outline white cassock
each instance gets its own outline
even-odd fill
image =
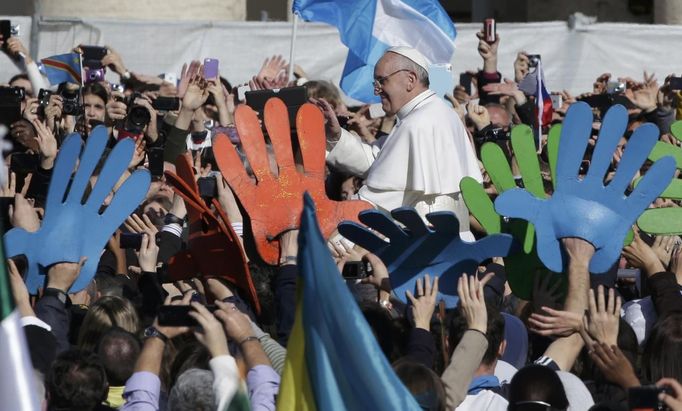
[[[482,183],[482,177],[475,152],[468,138],[466,130],[459,117],[448,105],[431,90],[426,90],[404,105],[397,113],[397,122],[390,134],[379,139],[372,144],[366,144],[358,137],[343,129],[340,138],[327,157],[327,163],[334,168],[351,174],[365,177],[365,184],[359,191],[360,198],[368,201],[382,211],[389,211],[402,206],[414,207],[423,219],[427,213],[438,211],[454,211],[460,222],[460,231],[467,234],[465,238],[473,240],[469,227],[468,211],[460,194],[459,181],[467,175]]]

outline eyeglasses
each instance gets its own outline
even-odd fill
[[[375,89],[379,89],[383,87],[386,80],[393,75],[403,71],[411,71],[407,69],[402,69],[395,71],[385,76],[374,79],[373,85]]]

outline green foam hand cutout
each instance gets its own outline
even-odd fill
[[[535,245],[535,229],[532,224],[520,219],[505,219],[496,212],[492,201],[481,184],[472,178],[466,177],[459,183],[464,200],[473,216],[477,219],[489,235],[501,233],[511,234],[523,247],[523,251],[504,258],[507,279],[514,294],[520,298],[530,300],[532,296],[533,286],[535,275],[539,275],[543,278],[548,275],[552,275],[551,281],[563,281],[563,276],[556,276],[544,266],[537,256]],[[524,187],[534,195],[540,197],[545,197],[544,184],[532,129],[526,125],[519,125],[512,128],[511,137],[511,144]],[[483,145],[481,152],[481,159],[498,193],[518,187],[511,167],[501,147],[495,143],[490,142]],[[548,153],[551,177],[555,178],[561,125],[556,125],[551,128],[548,138]]]
[[[639,218],[637,222],[640,229],[647,233],[657,235],[678,235],[682,234],[682,208],[675,207],[673,208],[654,208],[646,210]],[[652,161],[655,161],[665,156],[672,156],[675,160],[677,169],[682,171],[682,148],[665,142],[658,141],[650,153],[648,159]],[[676,177],[668,186],[660,196],[665,199],[682,200],[682,179]],[[677,121],[671,125],[671,133],[677,140],[682,141],[682,121]],[[639,183],[640,177],[635,183]]]

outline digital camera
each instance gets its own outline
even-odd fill
[[[97,82],[104,81],[106,72],[106,67],[93,68],[85,67],[85,83],[92,83]]]

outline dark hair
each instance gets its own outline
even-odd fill
[[[487,330],[486,335],[488,342],[488,347],[481,363],[487,365],[492,365],[497,358],[500,346],[504,340],[504,335],[505,321],[498,309],[486,303],[487,315]],[[449,342],[450,356],[461,340],[468,327],[465,316],[461,313],[460,307],[454,310],[449,323]]]
[[[642,363],[643,378],[648,382],[653,383],[664,377],[669,378],[674,378],[681,382],[682,378],[682,313],[675,313],[659,319],[654,326],[651,334],[647,340],[643,354]]]
[[[560,378],[555,371],[547,367],[535,364],[531,364],[519,370],[512,379],[509,386],[508,411],[527,411],[547,408],[539,408],[540,402],[549,404],[553,410],[566,410],[569,404],[565,390]]]
[[[105,369],[109,383],[114,386],[123,386],[133,373],[136,362],[141,350],[140,342],[134,335],[118,327],[114,327],[109,330],[102,336],[97,349],[97,353],[101,360]]]
[[[376,302],[367,302],[360,304],[361,310],[373,333],[382,351],[390,362],[394,361],[401,357],[402,349],[404,344],[405,336],[401,327],[399,320],[395,321],[390,316],[389,312]]]
[[[10,84],[18,80],[23,80],[30,81],[30,80],[27,74],[23,73],[19,73],[21,74],[17,74],[10,78],[8,84]]]
[[[55,411],[85,411],[92,410],[106,398],[108,390],[107,376],[104,368],[96,355],[86,351],[74,349],[60,354],[51,367],[46,379],[49,403],[49,409]]]
[[[209,363],[211,356],[205,346],[195,340],[188,342],[178,351],[173,360],[170,369],[170,380],[169,387],[172,387],[176,382],[179,376],[185,371],[193,368],[200,369],[209,370]]]
[[[109,95],[105,87],[97,82],[93,83],[89,83],[85,85],[82,91],[83,96],[90,94],[95,95],[100,98],[105,105],[109,99]]]
[[[424,365],[410,360],[402,359],[397,361],[393,364],[393,368],[396,374],[401,380],[406,387],[413,395],[422,409],[430,411],[444,411],[446,407],[445,392],[443,384],[440,378],[435,372]]]

